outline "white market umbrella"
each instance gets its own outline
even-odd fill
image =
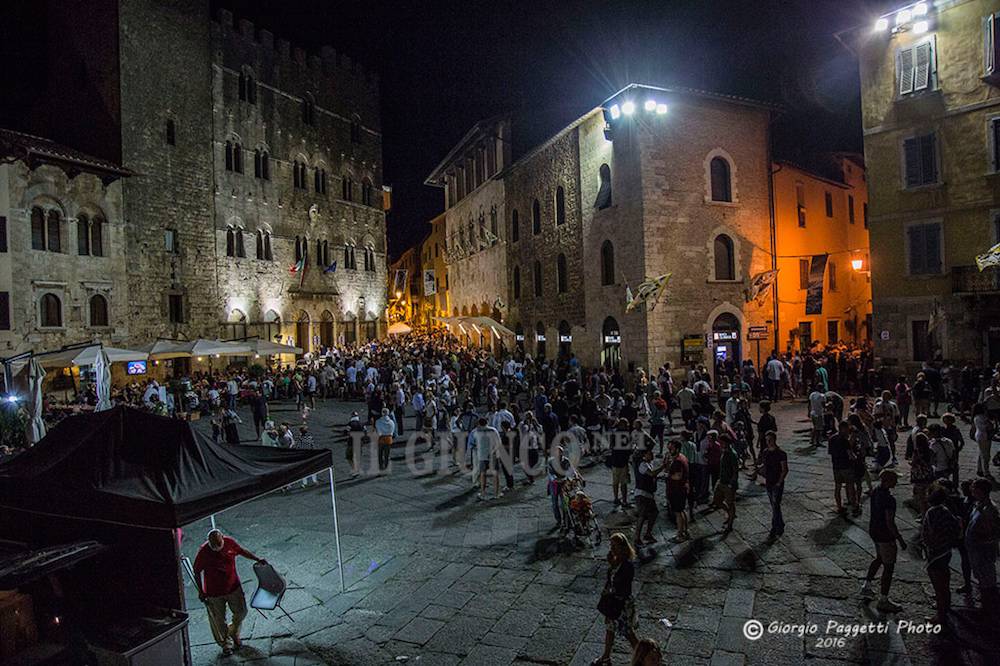
[[[403,322],[397,322],[389,326],[388,331],[388,335],[404,335],[408,334],[413,331],[410,326]]]
[[[111,362],[106,351],[102,350],[97,356],[96,361],[93,365],[96,378],[96,385],[97,403],[94,411],[103,411],[112,408],[110,396],[111,382]]]
[[[249,339],[251,340],[242,341],[238,344],[248,344],[252,352],[260,356],[270,356],[284,354],[298,355],[304,353],[301,348],[293,346],[280,344],[265,340],[257,339]]]
[[[28,431],[29,444],[33,445],[40,441],[46,434],[46,428],[43,418],[43,396],[42,385],[46,372],[37,359],[33,357],[29,362],[28,372],[29,386],[29,410],[30,421]]]
[[[90,346],[63,350],[38,356],[39,360],[43,367],[52,368],[66,368],[76,366],[96,366],[102,351],[110,363],[119,362],[146,360],[149,354],[145,351],[108,347],[103,347],[99,345]]]
[[[165,340],[161,339],[144,349],[151,358],[163,359],[193,357],[230,356],[245,356],[252,353],[251,346],[244,342],[225,342],[218,340],[201,339],[186,341]]]

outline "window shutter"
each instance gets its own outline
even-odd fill
[[[9,292],[0,292],[0,330],[10,330],[11,327],[10,322],[10,304]]]
[[[908,228],[909,244],[910,270],[911,275],[926,273],[924,257],[924,231],[923,226],[915,225]]]
[[[940,226],[935,224],[924,225],[925,266],[927,273],[937,274],[941,273],[940,230]]]
[[[905,179],[904,177],[906,187],[913,187],[920,184],[920,168],[921,162],[919,138],[910,138],[905,140],[904,145]]]
[[[932,52],[932,42],[928,41],[914,47],[915,54],[913,90],[917,91],[929,88],[933,53]]]
[[[921,180],[921,184],[938,183],[936,152],[936,135],[932,133],[924,136],[920,137],[920,152],[921,164],[920,168]]]
[[[994,15],[991,14],[983,19],[983,34],[984,56],[984,74],[988,76],[994,72],[996,64],[995,59],[995,44],[994,21]]]
[[[897,69],[899,81],[899,95],[912,93],[914,89],[914,54],[912,48],[907,48],[898,50],[897,57]]]
[[[8,242],[7,219],[5,216],[0,216],[0,253],[4,253],[8,252]]]
[[[1000,118],[991,120],[992,152],[992,162],[993,170],[1000,173]]]

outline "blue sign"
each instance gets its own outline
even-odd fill
[[[147,361],[128,361],[126,367],[128,375],[142,375],[147,373]]]

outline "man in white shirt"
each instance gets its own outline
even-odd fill
[[[508,424],[509,428],[514,429],[516,422],[512,413],[507,408],[507,402],[500,402],[497,410],[493,415],[490,425],[499,432],[504,431],[502,426],[504,423]]]
[[[499,431],[487,424],[486,418],[480,418],[476,429],[471,432],[471,439],[475,446],[477,471],[480,490],[476,498],[481,501],[485,499],[487,475],[492,472],[494,476],[494,496],[498,497],[502,495],[499,489],[499,476],[494,468],[494,458],[500,443]]]
[[[346,369],[346,376],[348,399],[356,398],[357,386],[357,368],[351,363]]]
[[[226,383],[227,389],[227,407],[231,410],[236,408],[237,397],[239,392],[239,384],[236,380],[235,376],[231,376]]]
[[[932,465],[935,479],[949,478],[956,458],[956,451],[954,442],[943,435],[943,428],[939,423],[929,425],[928,431],[930,436],[930,448],[932,455]]]
[[[374,427],[378,437],[377,444],[378,449],[377,454],[379,469],[379,474],[385,474],[389,464],[390,453],[394,438],[397,432],[396,424],[387,408],[382,408],[381,415],[375,422]]]
[[[812,423],[811,440],[811,446],[816,447],[821,446],[825,427],[824,418],[824,413],[826,402],[826,397],[821,384],[817,383],[810,394],[808,401],[808,414]]]
[[[781,376],[784,369],[784,364],[773,353],[765,366],[765,377],[767,384],[768,393],[771,398],[772,402],[776,402],[780,399],[781,389]]]
[[[677,400],[685,426],[690,430],[694,430],[693,421],[695,417],[694,406],[695,396],[694,392],[690,386],[688,380],[684,380],[682,387],[678,392],[676,396]]]
[[[422,390],[419,385],[414,392],[411,401],[411,406],[415,413],[415,429],[418,433],[424,428],[424,421],[426,404]]]

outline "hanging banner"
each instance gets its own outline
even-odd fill
[[[435,279],[435,272],[433,269],[423,270],[424,294],[426,296],[436,295],[437,291]]]
[[[406,287],[407,273],[407,269],[396,269],[394,276],[393,289],[393,293],[405,293]]]
[[[826,253],[821,255],[813,255],[811,258],[808,287],[805,310],[805,315],[815,315],[822,314],[823,296],[823,283],[828,256]]]

